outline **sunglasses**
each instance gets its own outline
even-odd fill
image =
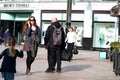
[[[32,21],[36,21],[34,20],[29,20]]]

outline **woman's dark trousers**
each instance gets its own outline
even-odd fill
[[[32,57],[31,52],[31,51],[27,51],[27,56],[26,61],[27,69],[31,70],[31,65],[35,59],[35,57]]]
[[[70,54],[70,58],[69,59],[71,60],[73,56],[72,49],[73,51],[74,43],[67,43],[67,50]]]

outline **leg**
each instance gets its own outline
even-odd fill
[[[30,70],[31,66],[30,68],[31,64],[30,65],[31,61],[30,51],[27,51],[27,55],[26,62],[27,69],[26,70],[26,74],[29,75],[30,71]]]
[[[12,73],[6,72],[6,79],[4,80],[14,80],[14,73]]]
[[[1,72],[2,78],[5,80],[6,80],[6,76],[5,72]]]
[[[31,66],[31,65],[34,61],[36,56],[33,57],[31,53],[31,51],[27,51],[27,55],[26,64],[27,65],[26,74],[30,75],[31,73],[30,74]]]
[[[4,43],[4,44],[6,48],[6,44],[7,40],[5,38]]]
[[[61,71],[61,55],[62,57],[61,53],[62,53],[59,47],[56,51],[56,56],[57,68],[57,72],[60,73]]]
[[[73,55],[72,51],[73,49],[74,43],[68,43],[67,47],[68,45],[67,50],[69,51],[70,55],[70,61],[72,59]]]
[[[51,47],[50,45],[48,48],[47,58],[48,60],[48,69],[44,72],[53,72],[55,69],[55,63],[57,63],[53,61],[53,55],[54,53],[52,48]]]

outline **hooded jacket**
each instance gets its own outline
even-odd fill
[[[52,46],[52,37],[54,29],[53,25],[54,26],[57,28],[60,28],[61,26],[62,25],[58,22],[54,22],[49,26],[47,27],[49,28],[47,28],[44,40],[45,43],[43,44],[47,46]],[[65,35],[63,27],[62,29],[62,43],[61,47],[65,47]]]

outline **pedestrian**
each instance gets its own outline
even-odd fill
[[[14,78],[14,73],[16,73],[16,59],[17,57],[21,57],[22,59],[23,55],[23,51],[21,49],[20,51],[16,49],[15,48],[16,43],[15,38],[11,37],[9,37],[7,41],[8,47],[9,48],[4,49],[0,55],[0,59],[3,58],[3,63],[2,61],[0,72],[1,70],[2,78],[4,78],[4,80],[14,80],[15,76]]]
[[[73,50],[74,45],[76,41],[76,34],[72,26],[71,28],[70,26],[69,31],[67,34],[67,38],[66,36],[65,42],[67,43],[67,50],[70,54],[70,56],[69,60],[72,60],[73,56],[72,50]]]
[[[27,24],[28,28],[26,29],[25,28],[27,27],[25,25],[24,28],[25,31],[26,30],[25,33],[26,38],[25,38],[23,50],[26,51],[27,55],[26,62],[27,69],[26,67],[26,75],[30,75],[31,73],[30,74],[31,69],[31,65],[34,61],[37,54],[39,44],[40,40],[39,37],[40,39],[40,28],[37,26],[35,17],[33,16],[32,16],[28,19],[30,20],[30,24],[28,20],[27,23],[28,21],[28,26]]]
[[[63,27],[61,28],[62,32],[62,42],[60,46],[55,46],[51,43],[53,43],[52,40],[53,33],[55,29],[54,27],[59,28],[61,27],[61,24],[58,22],[56,17],[53,17],[51,21],[52,22],[48,27],[46,31],[45,38],[44,37],[45,42],[44,40],[45,44],[44,42],[45,46],[46,50],[47,48],[47,53],[48,67],[46,71],[44,72],[49,73],[56,71],[55,70],[56,63],[57,65],[56,72],[61,72],[61,61],[62,51],[65,47],[65,41],[64,43],[65,37],[65,35]]]
[[[3,37],[2,39],[3,34],[2,33],[2,29],[0,29],[0,45],[3,41]]]
[[[7,46],[7,44],[6,46],[7,40],[11,35],[8,28],[5,30],[3,37],[4,41],[5,48]]]

